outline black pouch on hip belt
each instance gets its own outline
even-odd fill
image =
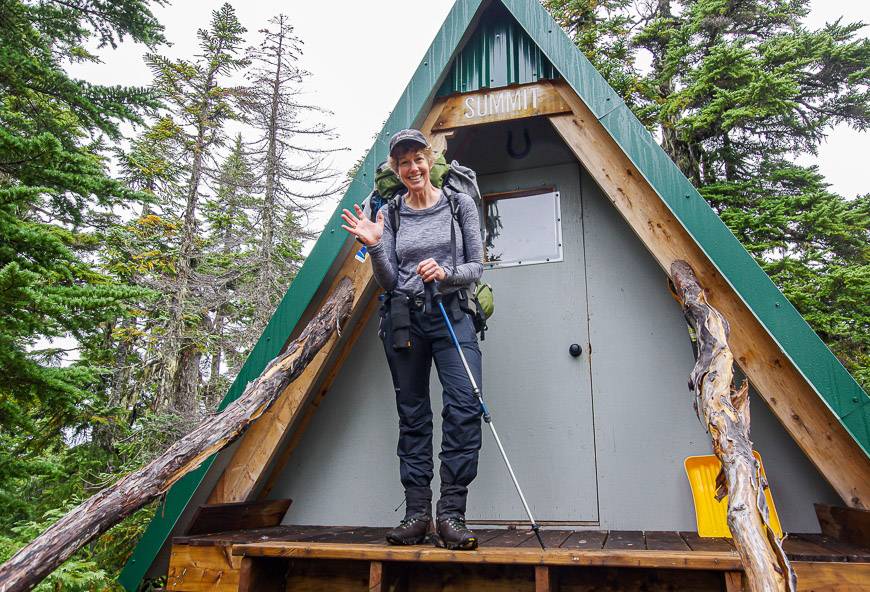
[[[392,346],[394,350],[408,349],[411,347],[410,328],[410,313],[409,300],[407,296],[400,294],[394,294],[390,299],[389,306],[389,310],[391,326],[391,334]]]

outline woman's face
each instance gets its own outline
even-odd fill
[[[428,186],[430,179],[430,168],[429,163],[424,153],[417,149],[411,149],[400,155],[398,159],[398,172],[400,180],[410,191],[415,192],[423,190]]]

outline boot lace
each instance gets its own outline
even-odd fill
[[[449,526],[455,530],[460,531],[464,531],[468,530],[466,525],[464,519],[457,517],[450,517],[444,520]]]
[[[415,517],[401,519],[399,526],[403,528],[410,526],[420,521],[425,520],[425,518],[421,516],[413,516]]]

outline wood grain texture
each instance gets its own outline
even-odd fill
[[[826,405],[707,257],[599,121],[566,84],[553,83],[573,111],[569,114],[551,116],[550,121],[568,146],[666,273],[674,260],[683,259],[691,265],[705,289],[709,302],[733,323],[729,344],[740,367],[794,440],[849,507],[870,507],[870,460]]]
[[[235,592],[238,588],[242,558],[225,553],[223,549],[218,547],[191,547],[184,545],[173,545],[167,575],[167,590],[179,592],[199,592],[205,590],[217,592]]]
[[[745,581],[744,583],[745,576],[743,572],[739,571],[724,571],[725,592],[744,592],[745,588]]]
[[[729,323],[722,314],[708,303],[703,289],[689,264],[681,259],[672,263],[670,273],[676,295],[682,304],[685,317],[697,336],[697,359],[688,381],[694,396],[694,408],[710,437],[714,453],[723,464],[717,480],[717,500],[728,496],[727,520],[735,545],[746,571],[748,588],[753,592],[772,591],[792,591],[796,589],[795,574],[777,536],[770,525],[769,510],[764,493],[765,483],[761,475],[760,466],[754,457],[750,431],[748,383],[737,389],[732,386],[734,360],[728,345]]]
[[[475,563],[517,565],[555,565],[638,567],[686,569],[727,570],[741,569],[740,559],[735,553],[626,550],[541,549],[510,547],[481,547],[474,551],[453,551],[425,546],[397,547],[382,545],[290,542],[282,542],[236,545],[232,552],[238,555],[264,557],[280,557],[298,559],[337,559],[365,561],[441,563]]]
[[[821,534],[811,533],[813,534],[801,534],[800,537],[815,543],[838,553],[849,561],[861,563],[870,563],[870,548],[856,545],[846,542]]]
[[[378,561],[370,561],[369,578],[369,587],[368,585],[369,592],[382,592],[383,576],[384,576],[383,569],[384,567],[382,562]]]
[[[554,569],[552,569],[548,566],[543,566],[539,565],[534,567],[535,571],[535,592],[556,592],[557,590],[555,579],[556,574]]]
[[[30,590],[77,550],[137,510],[166,492],[176,481],[199,466],[202,462],[240,437],[254,421],[265,414],[284,390],[304,373],[307,367],[328,343],[334,342],[336,331],[348,318],[355,292],[352,282],[346,278],[340,278],[327,301],[314,318],[284,352],[269,363],[258,379],[250,383],[241,396],[222,411],[207,418],[148,465],[128,475],[93,496],[69,512],[0,567],[0,591],[11,592]]]
[[[539,116],[570,112],[571,108],[549,81],[541,81],[533,83],[497,89],[486,89],[449,96],[443,103],[443,107],[433,129],[435,131],[448,130],[464,127]]]
[[[836,563],[796,562],[795,565],[801,592],[870,592],[870,563]]]
[[[282,499],[222,504],[203,505],[198,508],[190,525],[186,531],[188,536],[222,532],[273,527],[279,525],[284,515],[291,504],[291,499]]]
[[[870,547],[870,510],[832,506],[825,504],[818,503],[814,504],[817,517],[823,534],[835,539],[845,542],[865,547]]]

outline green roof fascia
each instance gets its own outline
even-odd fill
[[[530,0],[500,0],[579,96],[583,100],[736,292],[867,455],[870,456],[870,398],[736,238],[612,88],[540,4]]]
[[[242,394],[247,384],[258,377],[268,362],[278,355],[346,242],[347,234],[342,229],[341,211],[366,198],[371,190],[377,165],[387,158],[389,138],[397,131],[420,123],[443,75],[450,64],[465,34],[485,0],[458,0],[452,8],[337,207],[244,364],[219,407],[223,409]],[[153,562],[194,493],[199,487],[217,455],[213,455],[198,468],[179,480],[168,492],[119,577],[119,583],[130,592],[135,590]]]

